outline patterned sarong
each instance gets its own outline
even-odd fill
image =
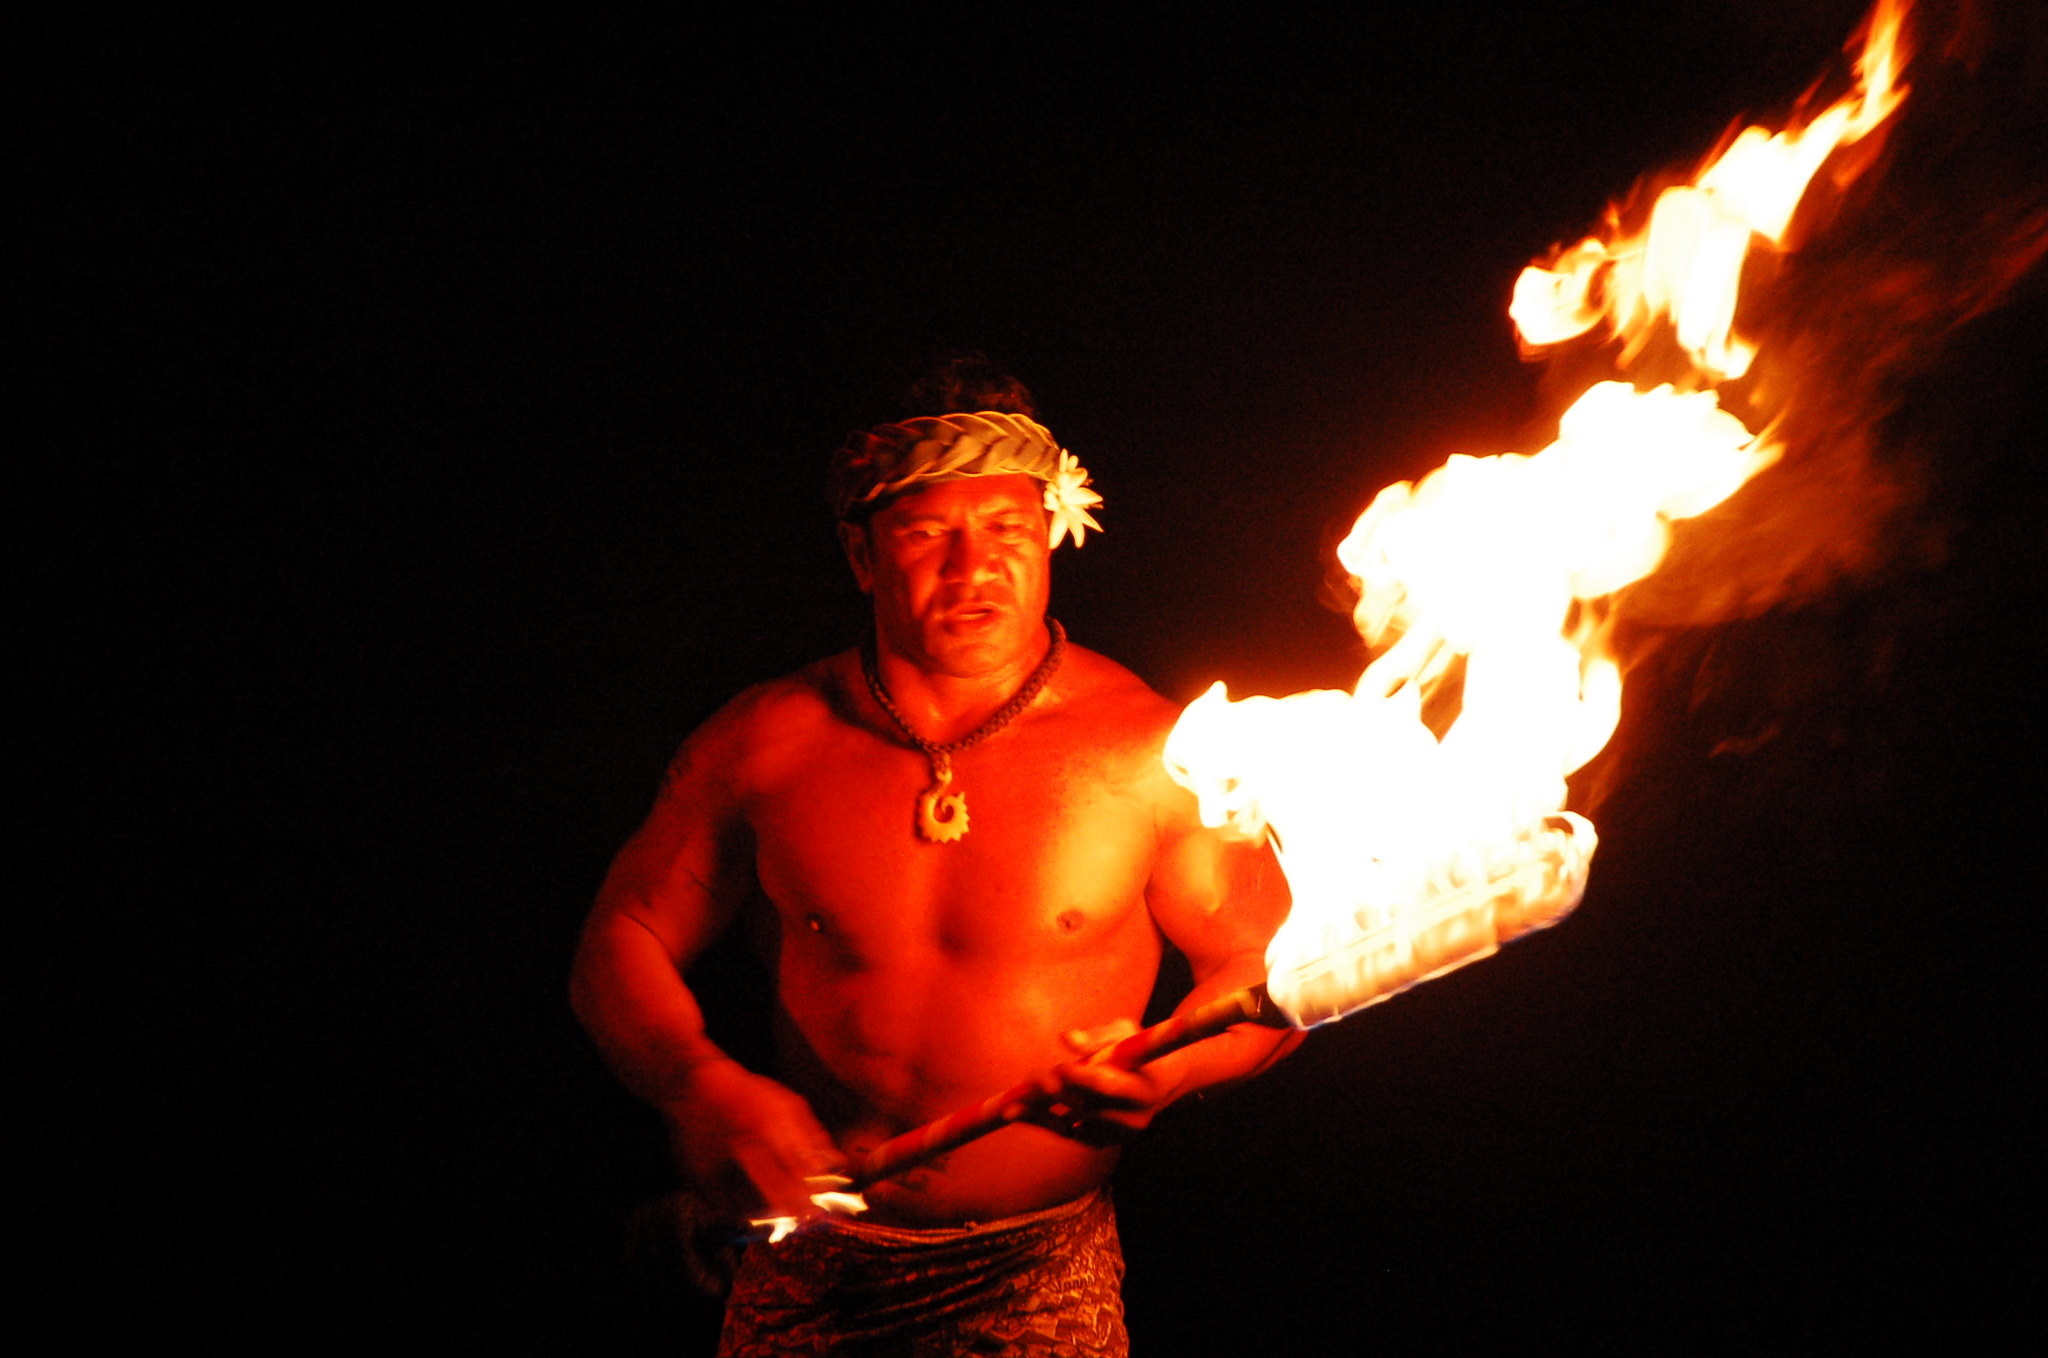
[[[1125,1358],[1128,1348],[1120,1289],[1124,1271],[1112,1204],[1100,1189],[1072,1203],[991,1223],[952,1229],[902,1229],[835,1218],[806,1229],[774,1246],[750,1245],[741,1262],[728,1305],[720,1358],[826,1354],[902,1358],[955,1358],[959,1355],[1000,1355],[1004,1358]]]

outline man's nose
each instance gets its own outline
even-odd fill
[[[993,536],[970,528],[960,530],[953,534],[949,545],[946,564],[948,578],[971,580],[983,578],[993,573],[995,542]]]

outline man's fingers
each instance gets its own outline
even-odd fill
[[[843,1152],[834,1144],[805,1103],[791,1095],[764,1100],[764,1115],[755,1127],[734,1137],[729,1152],[763,1204],[780,1214],[804,1216],[811,1212],[809,1178],[841,1171],[846,1163]]]
[[[1135,1109],[1151,1106],[1162,1098],[1164,1091],[1152,1076],[1142,1071],[1132,1071],[1099,1062],[1085,1060],[1063,1064],[1057,1072],[1063,1077],[1058,1097],[1070,1103],[1098,1108]]]
[[[1139,1031],[1138,1025],[1127,1017],[1093,1027],[1072,1029],[1062,1034],[1062,1041],[1074,1052],[1099,1058],[1117,1043]]]
[[[794,1162],[786,1153],[758,1140],[749,1140],[734,1145],[733,1157],[766,1208],[776,1214],[804,1217],[812,1213],[811,1192],[806,1180],[809,1172],[804,1166],[814,1157],[806,1156]]]
[[[1034,1081],[1039,1107],[1044,1108],[1053,1105],[1082,1109],[1109,1106],[1126,1108],[1147,1106],[1160,1100],[1165,1092],[1153,1075],[1143,1069],[1129,1070],[1101,1060],[1099,1051],[1081,1059],[1068,1061],[1039,1074]]]
[[[1105,1146],[1127,1142],[1145,1127],[1168,1096],[1168,1089],[1144,1069],[1130,1071],[1105,1059],[1114,1045],[1138,1031],[1137,1023],[1124,1019],[1090,1028],[1069,1030],[1061,1036],[1065,1044],[1080,1055],[1038,1074],[1030,1083],[1031,1096],[1003,1108],[1005,1120],[1028,1122],[1090,1145]]]

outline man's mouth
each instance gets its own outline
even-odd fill
[[[950,605],[942,613],[943,620],[949,623],[979,623],[993,618],[1001,612],[1001,606],[996,602],[984,600],[971,600]]]

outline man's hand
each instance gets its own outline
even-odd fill
[[[721,1057],[693,1067],[680,1096],[661,1105],[675,1154],[686,1176],[714,1205],[735,1220],[768,1215],[804,1219],[817,1215],[805,1177],[841,1171],[846,1160],[803,1099],[777,1082],[750,1072],[733,1060]]]
[[[1120,1145],[1137,1138],[1175,1093],[1153,1068],[1127,1070],[1109,1063],[1107,1056],[1116,1044],[1140,1030],[1134,1020],[1122,1019],[1095,1028],[1070,1030],[1061,1037],[1078,1058],[1062,1063],[1038,1078],[1039,1095],[1019,1118],[1094,1147]]]

